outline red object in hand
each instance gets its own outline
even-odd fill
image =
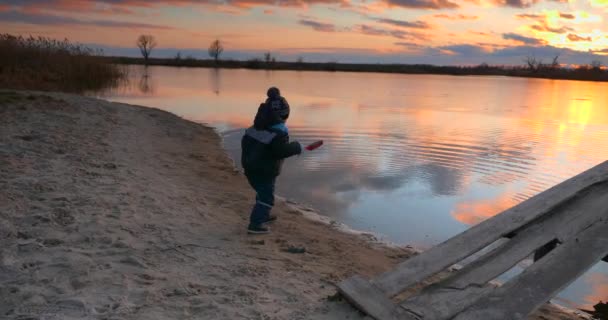
[[[319,140],[313,143],[312,143],[305,147],[306,150],[311,151],[316,149],[323,145],[323,140]]]

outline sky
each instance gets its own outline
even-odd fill
[[[135,40],[141,34],[151,34],[159,43],[152,53],[151,57],[174,57],[179,51],[183,57],[209,58],[207,48],[216,38],[222,42],[225,50],[221,58],[249,60],[269,52],[280,60],[294,61],[301,57],[304,61],[319,62],[388,63],[426,63],[440,65],[476,65],[481,63],[514,65],[523,64],[527,56],[550,62],[557,54],[562,64],[588,64],[595,60],[608,65],[608,0],[309,0],[81,0],[0,0],[0,32],[26,36],[31,35],[70,40],[103,49],[106,55],[138,56]]]

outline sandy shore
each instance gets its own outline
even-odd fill
[[[362,315],[345,302],[330,298],[335,294],[335,283],[353,274],[374,275],[411,256],[413,252],[405,248],[391,248],[368,241],[364,237],[338,232],[331,226],[305,218],[301,210],[280,202],[275,212],[280,216],[270,236],[247,236],[245,230],[254,194],[222,149],[220,140],[213,130],[159,110],[113,103],[71,95],[0,91],[0,258],[0,319],[365,319]],[[538,311],[532,319],[574,319],[578,318],[549,306]],[[295,254],[287,251],[290,246],[305,247],[307,253]]]

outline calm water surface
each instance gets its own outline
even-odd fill
[[[214,126],[225,137],[225,147],[234,159],[240,158],[240,139],[244,129],[250,125],[267,88],[272,85],[279,86],[291,105],[291,115],[288,124],[292,137],[303,142],[325,139],[325,146],[317,152],[288,160],[278,184],[278,194],[315,207],[325,215],[359,230],[371,231],[390,241],[425,248],[439,243],[479,222],[603,161],[608,159],[608,84],[600,83],[497,77],[459,77],[428,75],[406,75],[280,71],[225,70],[152,67],[147,69],[132,67],[128,85],[99,95],[110,100],[161,108],[187,118]],[[608,264],[600,263],[563,292],[557,300],[567,304],[589,308],[600,300],[608,300]]]

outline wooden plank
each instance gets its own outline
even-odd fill
[[[375,284],[390,297],[394,296],[410,286],[423,280],[428,277],[441,271],[487,246],[499,238],[516,230],[547,213],[562,203],[576,196],[583,190],[595,184],[608,180],[608,161],[601,164],[555,186],[519,204],[436,246],[417,256],[413,257],[398,265],[395,270],[383,273],[374,280]]]
[[[359,276],[354,276],[338,284],[339,292],[351,303],[360,310],[377,320],[417,320],[410,317],[388,298],[385,296],[384,292],[380,291],[374,284]]]
[[[608,193],[602,189],[603,194],[592,193],[593,198],[583,197],[554,214],[550,218],[531,225],[517,234],[513,239],[483,256],[460,270],[450,277],[432,286],[426,288],[418,295],[403,302],[400,306],[410,312],[419,315],[424,319],[442,320],[451,318],[456,314],[464,310],[492,291],[486,284],[508,270],[527,257],[538,248],[555,238],[566,241],[574,237],[582,230],[590,226],[608,215]],[[573,211],[573,206],[582,206]]]
[[[546,219],[529,225],[508,242],[459,271],[457,275],[444,283],[446,287],[462,289],[470,285],[483,285],[507,271],[542,246],[554,239],[564,242],[574,237],[582,230],[587,228],[603,218],[608,217],[608,188],[602,187],[569,203],[565,206],[560,208]]]
[[[470,306],[492,290],[485,285],[527,257],[538,248],[556,238],[564,242],[574,237],[582,230],[608,216],[608,188],[603,185],[559,208],[548,217],[523,229],[509,241],[466,266],[447,279],[425,289],[420,294],[409,299],[402,303],[401,307],[426,319],[448,319]]]
[[[531,313],[549,300],[598,262],[608,253],[608,216],[606,218],[590,227],[573,239],[559,246],[542,259],[528,268],[521,274],[505,284],[467,310],[456,316],[455,320],[525,319]]]
[[[421,319],[428,320],[441,320],[448,319],[461,312],[486,295],[492,292],[497,287],[489,285],[484,286],[473,286],[469,287],[464,290],[452,288],[439,287],[433,288],[431,293],[426,294],[424,293],[418,296],[413,297],[400,305],[404,310],[417,316]]]

